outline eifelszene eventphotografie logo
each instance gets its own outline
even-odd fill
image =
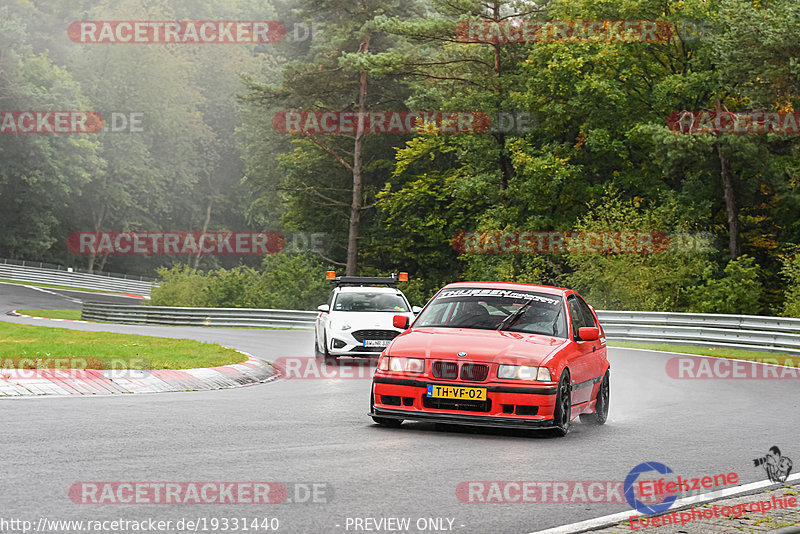
[[[753,460],[755,467],[763,467],[767,474],[769,481],[777,483],[782,483],[786,481],[792,469],[793,463],[788,457],[781,455],[780,449],[776,446],[772,446],[766,455],[762,457]]]
[[[674,472],[667,466],[658,462],[645,462],[634,467],[627,476],[624,482],[624,494],[627,501],[632,508],[645,515],[652,515],[659,514],[669,509],[678,497],[674,495],[667,496],[661,503],[649,504],[644,503],[635,496],[635,485],[640,475],[647,472],[654,471],[662,475],[668,474]]]

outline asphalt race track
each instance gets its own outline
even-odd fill
[[[797,445],[800,412],[795,402],[797,387],[795,380],[674,380],[665,374],[665,362],[673,355],[611,348],[609,355],[612,367],[610,416],[607,425],[597,428],[576,421],[569,436],[559,439],[540,432],[442,429],[432,424],[405,423],[401,429],[378,428],[367,415],[370,379],[286,379],[239,389],[129,396],[0,398],[0,445],[3,475],[0,504],[4,518],[111,520],[116,519],[279,518],[281,533],[354,532],[353,518],[407,517],[414,526],[419,518],[453,518],[452,530],[461,533],[526,533],[630,509],[627,504],[471,504],[459,502],[454,489],[462,481],[620,481],[640,462],[657,461],[690,478],[736,471],[742,484],[765,479],[764,471],[751,462],[776,444],[787,452]],[[72,503],[67,492],[72,484],[82,481],[238,481],[327,484],[327,503],[256,505],[84,505]],[[197,339],[236,347],[264,360],[313,356],[312,331],[127,326],[106,324],[50,323],[4,315],[14,308],[78,309],[80,305],[59,295],[92,299],[107,297],[56,291],[46,292],[0,283],[0,320],[24,324]]]

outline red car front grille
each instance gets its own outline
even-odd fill
[[[484,364],[474,364],[466,363],[461,365],[461,380],[468,381],[485,381],[488,375],[489,366]]]
[[[454,380],[460,377],[464,381],[478,382],[487,380],[489,370],[489,366],[485,364],[464,363],[460,365],[460,374],[459,371],[459,363],[450,361],[432,361],[432,373],[435,378]]]
[[[456,362],[440,361],[434,361],[432,364],[432,373],[434,377],[446,379],[456,379],[458,376],[458,365]]]

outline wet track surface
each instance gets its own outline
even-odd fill
[[[370,379],[291,379],[232,390],[110,397],[0,399],[4,480],[0,495],[1,516],[35,521],[39,518],[101,520],[121,519],[279,518],[281,532],[354,532],[352,518],[410,517],[412,533],[419,518],[453,518],[452,531],[467,533],[524,533],[631,509],[627,504],[545,503],[509,504],[465,504],[456,497],[456,487],[463,481],[519,480],[534,481],[621,481],[635,465],[645,461],[660,461],[688,478],[736,471],[742,483],[764,479],[764,471],[753,466],[752,459],[778,444],[789,457],[796,444],[800,414],[796,401],[797,380],[675,380],[666,375],[665,363],[674,355],[610,348],[612,372],[610,413],[607,425],[596,428],[576,421],[569,436],[557,439],[540,432],[468,429],[446,431],[432,424],[406,423],[399,429],[378,428],[367,415]],[[258,505],[82,505],[71,502],[68,492],[71,485],[80,481],[259,481],[327,483],[327,503]],[[127,325],[56,323],[53,327],[198,339],[234,347],[266,360],[313,356],[313,332],[305,331],[131,326]],[[14,308],[78,309],[80,305],[55,294],[0,283],[0,319],[16,323],[41,325],[46,322],[6,316]],[[72,298],[112,298],[83,293],[68,293]]]

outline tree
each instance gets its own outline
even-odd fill
[[[411,79],[416,94],[409,100],[417,104],[433,105],[437,109],[455,109],[459,107],[486,113],[491,118],[492,128],[489,135],[477,138],[489,142],[478,146],[491,152],[488,162],[496,167],[499,191],[506,190],[516,174],[507,147],[507,140],[519,131],[508,131],[498,124],[499,113],[513,113],[519,109],[511,94],[519,88],[519,73],[526,45],[489,38],[480,32],[475,36],[464,30],[474,23],[483,28],[495,27],[546,13],[548,2],[537,4],[508,0],[450,2],[435,0],[431,3],[432,11],[419,18],[411,20],[382,17],[381,27],[394,34],[404,37],[406,41],[403,48],[374,56],[370,61],[374,73],[402,75]]]
[[[392,80],[381,80],[371,77],[364,63],[364,57],[392,47],[392,40],[376,30],[375,19],[382,14],[409,8],[403,4],[361,0],[355,4],[338,0],[327,0],[323,2],[302,1],[301,8],[311,24],[316,23],[320,28],[306,55],[301,59],[289,62],[283,70],[283,79],[280,85],[249,83],[247,102],[260,107],[262,112],[275,109],[279,105],[286,109],[317,110],[352,110],[363,116],[369,111],[397,105],[400,101],[398,85]],[[368,138],[373,136],[358,127],[353,135],[336,134],[323,137],[307,131],[301,133],[295,143],[295,150],[281,157],[280,161],[292,178],[283,182],[289,189],[290,202],[309,203],[309,198],[299,199],[301,195],[315,197],[312,204],[327,210],[345,211],[347,223],[346,270],[348,275],[356,274],[358,267],[358,254],[362,213],[371,207],[367,199],[368,172],[377,170],[387,153],[385,144],[380,142],[371,145]],[[315,168],[324,179],[341,185],[342,172],[349,176],[346,198],[342,187],[331,187],[304,172],[297,172],[301,167],[305,171]],[[333,171],[325,161],[334,163],[341,172]],[[320,220],[330,219],[323,213]]]
[[[45,260],[63,259],[66,254],[66,238],[72,198],[79,194],[94,174],[102,172],[104,164],[98,155],[99,145],[93,134],[27,134],[7,132],[0,134],[0,223],[0,256]],[[54,65],[46,53],[35,53],[27,41],[27,31],[21,17],[33,13],[23,5],[19,13],[13,12],[6,6],[0,7],[0,110],[30,110],[34,111],[91,110],[89,102],[70,73]]]

